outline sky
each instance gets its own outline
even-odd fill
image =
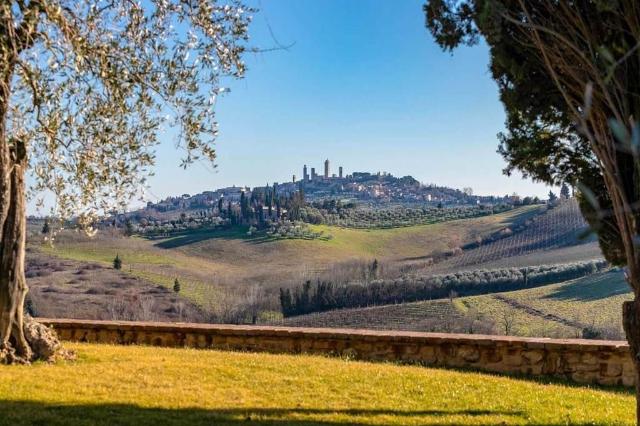
[[[385,171],[397,176],[411,175],[425,184],[433,183],[458,188],[471,187],[475,194],[511,194],[547,196],[549,188],[517,176],[507,177],[501,174],[506,162],[496,152],[498,143],[496,135],[504,128],[504,112],[498,98],[498,90],[488,71],[488,48],[484,45],[460,48],[452,54],[443,52],[435,43],[424,25],[423,0],[251,0],[249,4],[259,9],[249,30],[251,46],[269,51],[246,55],[248,70],[244,79],[225,82],[232,91],[217,101],[216,112],[221,131],[216,144],[218,156],[216,169],[200,163],[183,170],[169,132],[161,137],[165,141],[158,147],[155,174],[150,180],[149,200],[156,201],[169,195],[190,194],[232,185],[256,186],[291,180],[294,173],[300,179],[304,163],[321,172],[325,158],[330,160],[333,174],[342,165],[346,174],[356,171]]]

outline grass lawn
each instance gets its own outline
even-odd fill
[[[81,354],[78,362],[53,365],[39,364],[31,366],[0,366],[0,425],[59,425],[72,424],[95,425],[209,425],[213,424],[304,425],[329,425],[350,424],[373,425],[492,424],[582,425],[593,424],[634,424],[634,399],[630,392],[623,390],[608,390],[523,380],[476,373],[352,361],[314,356],[277,355],[147,347],[69,344]]]

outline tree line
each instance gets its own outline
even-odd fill
[[[452,274],[417,277],[405,277],[397,279],[377,280],[367,283],[356,282],[339,285],[329,281],[318,281],[314,284],[309,280],[294,289],[280,288],[280,300],[282,315],[286,317],[338,309],[402,303],[450,297],[454,295],[463,296],[515,290],[534,287],[578,278],[598,272],[608,267],[607,261],[590,261],[569,264],[483,270],[459,272]]]

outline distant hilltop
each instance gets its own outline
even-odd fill
[[[172,196],[158,202],[149,202],[144,210],[160,213],[179,210],[208,209],[217,206],[220,202],[236,204],[240,202],[243,192],[246,198],[251,198],[253,192],[264,192],[265,188],[283,196],[290,196],[297,192],[302,192],[306,201],[311,202],[327,199],[340,199],[375,204],[397,203],[402,204],[463,205],[485,204],[490,205],[503,203],[516,204],[520,201],[518,195],[492,196],[475,196],[471,188],[457,189],[431,184],[422,184],[411,176],[397,177],[385,172],[355,172],[344,175],[342,165],[338,169],[338,174],[330,174],[330,163],[328,159],[324,163],[323,175],[318,175],[313,167],[303,166],[302,179],[297,180],[295,174],[290,182],[282,183],[275,183],[260,187],[234,186],[208,191],[193,195],[186,193],[179,196]],[[528,202],[538,202],[530,197]]]

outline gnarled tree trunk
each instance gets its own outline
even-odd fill
[[[27,164],[26,150],[24,144],[8,138],[6,126],[6,119],[8,110],[12,67],[11,61],[7,61],[1,69],[0,90],[0,362],[28,362],[32,356],[32,352],[24,334],[23,325],[23,304],[27,291],[24,268],[26,220],[24,204],[25,200],[25,168]]]
[[[0,213],[0,358],[6,362],[29,362],[32,357],[32,351],[25,337],[23,320],[24,316],[23,308],[24,300],[28,290],[24,273],[25,240],[26,232],[25,187],[26,150],[24,144],[18,141],[8,142],[5,137],[1,148],[0,173],[0,203],[3,207]]]
[[[24,270],[26,231],[25,186],[25,177],[27,165],[27,150],[24,142],[16,138],[10,138],[7,133],[6,123],[9,101],[12,64],[12,59],[0,64],[0,363],[28,363],[35,359],[50,361],[58,357],[73,358],[73,353],[64,351],[53,331],[24,315],[24,301],[28,290]],[[6,22],[0,20],[0,24],[5,24],[6,29]],[[5,35],[0,31],[0,39]]]

